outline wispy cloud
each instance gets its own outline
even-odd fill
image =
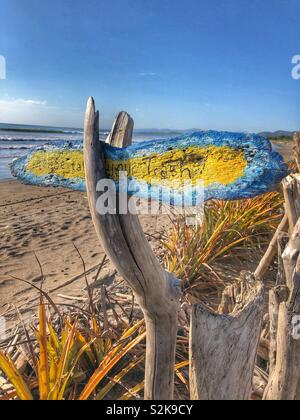
[[[152,77],[156,76],[156,73],[154,72],[142,72],[138,73],[138,76],[141,77]]]
[[[34,98],[14,98],[6,95],[1,97],[0,98],[0,121],[2,122],[21,123],[64,126],[79,126],[83,120],[83,110],[77,109],[62,109],[49,103],[45,100]]]
[[[4,97],[4,99],[1,99],[0,97],[0,104],[3,106],[15,106],[19,105],[28,106],[45,106],[47,105],[47,101],[43,100],[29,99],[18,98],[14,98]]]
[[[1,122],[21,122],[25,121],[30,120],[30,124],[36,118],[40,118],[44,115],[48,115],[50,110],[51,112],[51,107],[47,106],[47,101],[43,100],[22,98],[14,98],[7,95],[0,97],[0,108]]]
[[[18,99],[14,102],[18,104],[30,105],[45,106],[47,105],[47,101],[42,101],[30,99]]]

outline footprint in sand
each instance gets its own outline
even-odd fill
[[[1,287],[14,284],[15,280],[11,279],[6,279],[8,280],[4,280],[0,282],[0,287]]]

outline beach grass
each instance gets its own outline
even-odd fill
[[[281,193],[273,192],[248,200],[226,201],[213,200],[206,205],[204,223],[198,226],[188,226],[184,217],[176,218],[171,229],[166,231],[162,242],[164,249],[164,263],[167,270],[173,273],[184,282],[186,292],[199,294],[224,288],[226,281],[226,270],[216,270],[217,265],[222,266],[225,262],[230,266],[235,267],[237,259],[241,262],[249,259],[249,255],[255,251],[259,256],[279,224],[283,214],[283,197]]]
[[[144,321],[139,321],[125,328],[105,332],[96,315],[86,312],[80,312],[57,317],[48,315],[44,298],[42,296],[39,308],[39,325],[32,330],[35,340],[31,340],[32,335],[24,325],[26,331],[29,362],[25,371],[20,372],[10,356],[5,351],[0,351],[0,369],[5,375],[10,386],[0,390],[0,400],[9,400],[13,399],[28,400],[85,400],[89,399],[100,400],[105,398],[113,392],[116,397],[124,400],[138,397],[138,392],[143,391],[143,382],[134,384],[134,392],[121,383],[133,369],[138,367],[144,360],[144,351],[137,346],[144,341],[145,337]]]

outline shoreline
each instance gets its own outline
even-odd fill
[[[281,154],[285,161],[286,162],[288,162],[294,159],[294,151],[293,153],[294,142],[292,141],[284,142],[286,141],[272,141],[272,144],[274,144],[279,147],[278,153]]]

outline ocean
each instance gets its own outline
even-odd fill
[[[24,125],[6,124],[0,123],[0,180],[11,179],[12,177],[9,166],[13,159],[20,157],[28,152],[28,149],[48,143],[54,143],[57,141],[83,141],[83,129],[69,128]],[[149,140],[157,138],[165,138],[174,137],[180,135],[180,131],[165,130],[161,131],[157,130],[153,131],[147,130],[138,130],[134,132],[133,138],[133,142],[137,142],[145,140]],[[100,139],[105,140],[109,134],[109,130],[102,130],[100,133]]]

